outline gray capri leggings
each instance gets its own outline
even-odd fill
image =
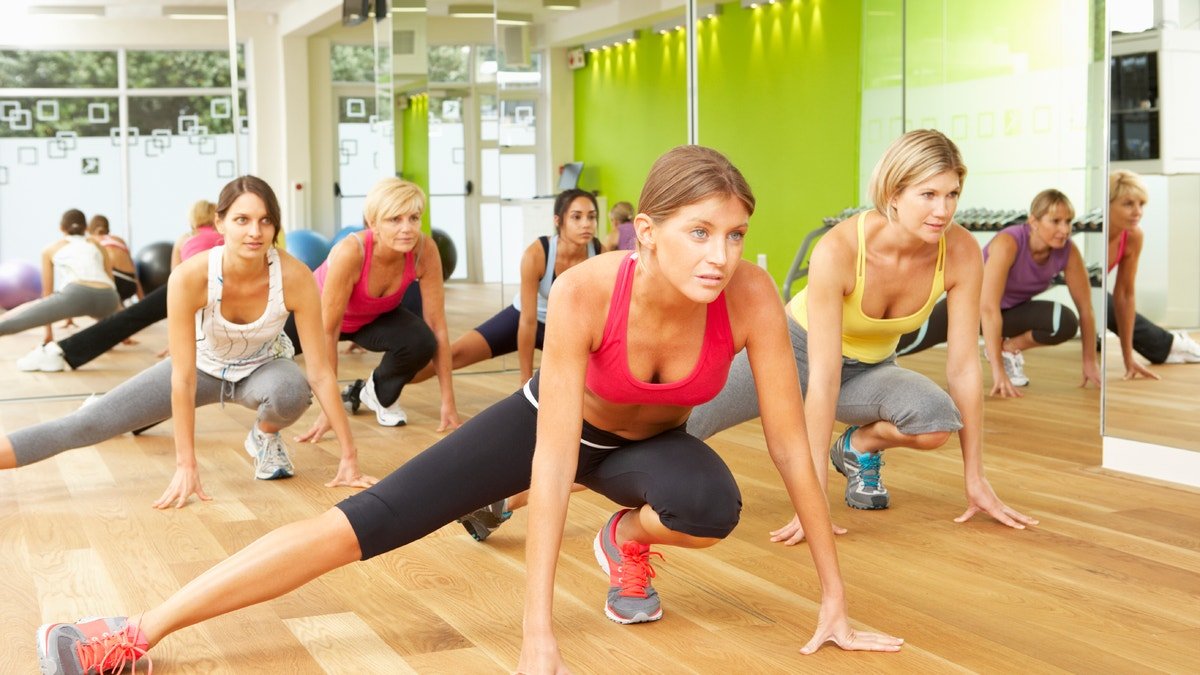
[[[104,318],[118,309],[120,305],[120,299],[115,289],[111,287],[93,287],[72,282],[51,295],[34,301],[17,311],[7,313],[0,320],[0,335],[7,335],[48,324],[63,319],[86,315],[97,319]]]
[[[840,389],[835,417],[838,422],[860,426],[883,420],[891,422],[902,433],[910,435],[940,431],[956,431],[962,427],[960,414],[948,394],[925,376],[898,366],[894,354],[881,362],[872,364],[843,357]],[[760,416],[759,405],[754,381],[744,349],[734,360],[725,386],[717,397],[694,410],[687,424],[687,432],[705,440],[723,430]],[[807,332],[789,316],[789,330],[802,390],[807,395],[808,382]]]
[[[67,450],[95,444],[124,433],[166,420],[171,416],[171,361],[167,359],[147,369],[110,391],[100,399],[62,418],[16,431],[9,436],[18,467],[46,459]],[[289,426],[299,418],[311,404],[311,390],[300,367],[291,359],[276,359],[261,366],[239,382],[229,382],[203,372],[197,371],[195,403],[197,407],[219,402],[231,401],[258,411],[258,420],[280,426]]]

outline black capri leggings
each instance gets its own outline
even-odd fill
[[[337,504],[346,515],[358,539],[364,560],[403,546],[476,509],[529,488],[531,467],[536,437],[537,374],[523,389],[496,403],[368,489]],[[640,441],[630,441],[584,422],[575,481],[628,508],[650,504],[667,528],[697,537],[724,538],[737,526],[742,498],[731,472],[714,450],[679,427]]]
[[[492,317],[478,326],[474,330],[482,335],[490,350],[493,358],[518,351],[518,337],[520,313],[513,305],[509,305]],[[544,340],[545,324],[539,321],[537,325],[535,337],[535,349],[542,349]]]
[[[1012,338],[1031,330],[1034,341],[1041,345],[1047,346],[1059,344],[1074,337],[1078,330],[1079,324],[1077,316],[1071,309],[1056,301],[1040,300],[1032,300],[1002,311],[1002,338]],[[930,316],[918,330],[902,336],[897,348],[897,355],[913,354],[947,341],[948,325],[947,302],[944,298],[934,308]]]

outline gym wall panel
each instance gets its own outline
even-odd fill
[[[429,148],[428,97],[425,93],[411,96],[407,108],[400,112],[402,141],[402,156],[400,164],[402,177],[415,183],[428,195],[429,189]],[[430,224],[430,209],[427,207],[422,217],[423,229],[428,231]]]

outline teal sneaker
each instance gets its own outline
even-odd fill
[[[868,510],[885,509],[890,506],[890,495],[881,480],[882,452],[868,453],[859,453],[850,446],[850,437],[859,426],[850,426],[832,444],[830,450],[831,461],[836,470],[848,479],[845,495],[846,504],[853,508]]]
[[[472,512],[457,519],[476,541],[483,542],[497,529],[512,516],[512,511],[507,510],[507,498],[499,501]]]

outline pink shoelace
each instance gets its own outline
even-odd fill
[[[146,656],[147,675],[153,674],[153,666],[147,654],[148,648],[138,644],[138,638],[142,636],[137,626],[128,622],[125,627],[113,633],[105,633],[97,637],[77,642],[75,650],[84,673],[94,668],[98,673],[119,673],[128,665],[133,664],[133,674],[137,669],[136,661]]]
[[[621,560],[618,570],[621,589],[619,595],[627,597],[647,598],[646,588],[650,583],[650,579],[656,576],[656,572],[650,562],[650,556],[656,556],[660,559],[664,559],[661,553],[652,551],[646,546],[636,541],[631,540],[619,545]]]

